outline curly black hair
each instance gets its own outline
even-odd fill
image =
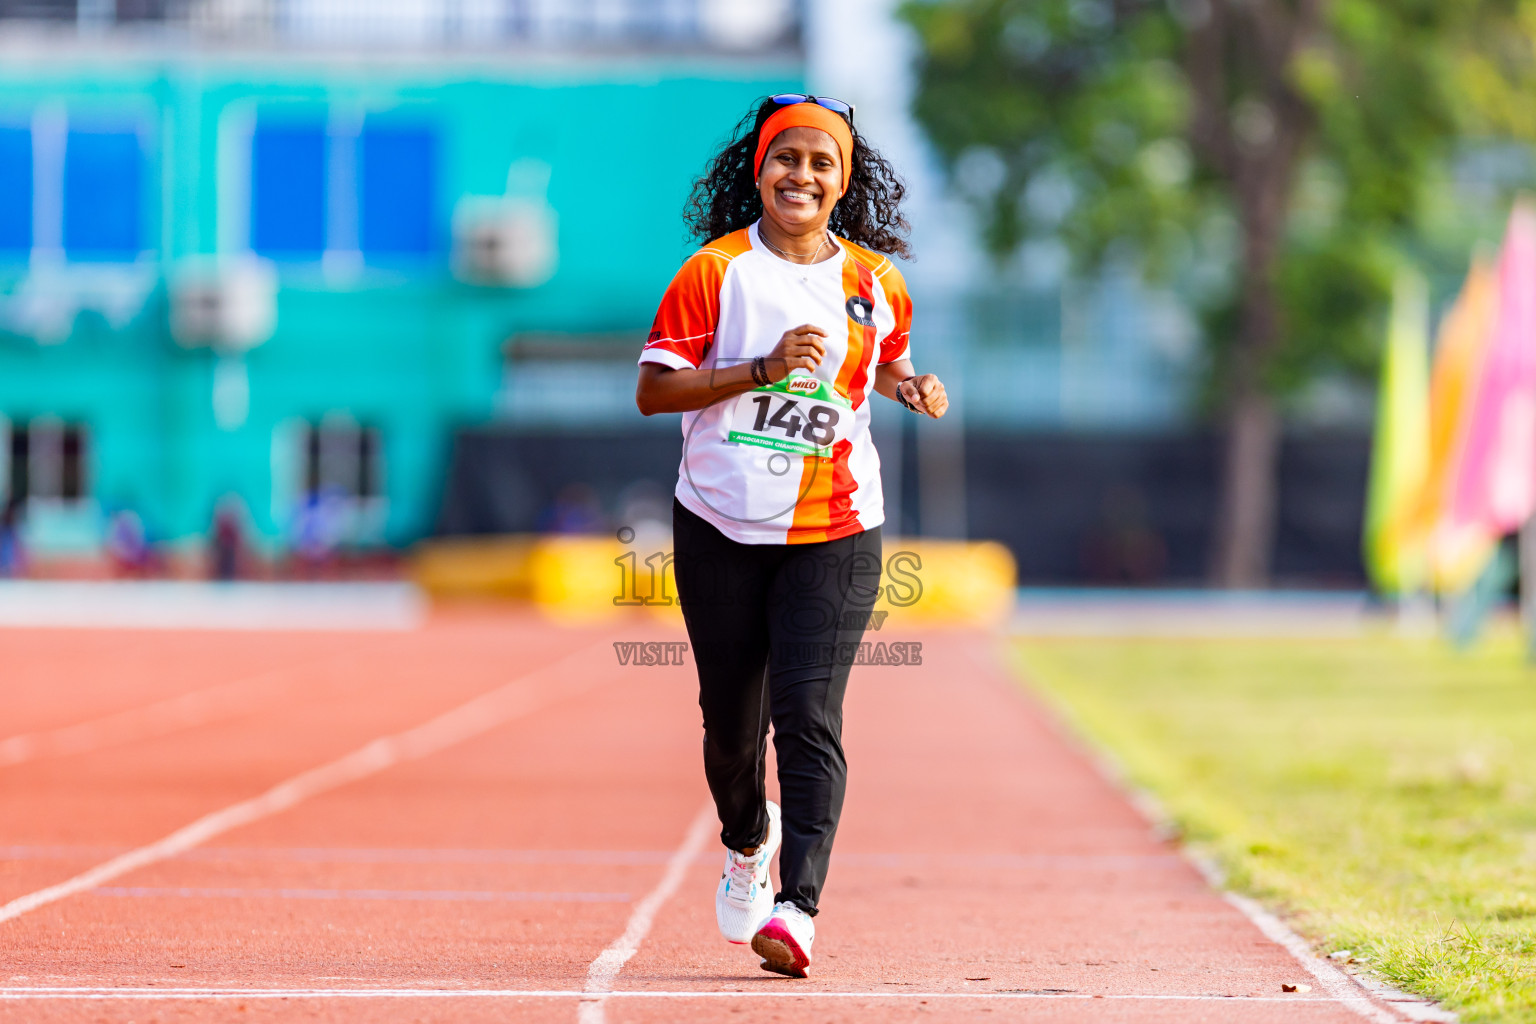
[[[766,97],[737,123],[730,140],[712,160],[706,173],[695,181],[683,215],[695,239],[704,243],[750,225],[762,215],[763,207],[755,181],[754,159],[760,127],[779,106]],[[827,225],[832,234],[878,252],[909,258],[912,252],[905,236],[910,228],[899,208],[907,189],[888,161],[853,130],[852,171],[845,194],[835,206]]]

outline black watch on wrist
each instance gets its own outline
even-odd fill
[[[896,389],[896,396],[898,401],[907,409],[915,413],[921,412],[917,408],[906,399],[900,386],[916,378],[914,376],[906,378],[899,382]]]

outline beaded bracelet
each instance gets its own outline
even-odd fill
[[[751,359],[751,372],[753,380],[758,386],[768,386],[772,382],[767,370],[765,357],[758,356]]]

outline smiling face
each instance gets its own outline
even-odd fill
[[[837,144],[829,134],[816,128],[796,126],[779,133],[770,143],[759,174],[759,190],[766,217],[787,234],[800,235],[824,228],[842,191],[842,163]]]

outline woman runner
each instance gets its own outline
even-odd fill
[[[869,432],[871,391],[935,419],[947,410],[946,391],[936,376],[916,373],[907,355],[911,305],[902,276],[884,253],[908,255],[899,205],[904,191],[891,166],[852,129],[853,106],[831,98],[781,93],[759,104],[697,182],[686,216],[703,246],[684,263],[666,292],[640,360],[637,403],[643,414],[683,412],[684,447],[673,511],[676,584],[699,675],[706,777],[721,821],[727,860],[716,893],[717,922],[727,941],[751,944],[766,970],[806,978],[817,910],[844,797],[846,766],[841,745],[842,702],[851,665],[880,586],[883,507],[879,463]],[[765,796],[765,755],[769,721],[773,724],[782,810]],[[768,868],[779,852],[781,885],[775,895]]]

